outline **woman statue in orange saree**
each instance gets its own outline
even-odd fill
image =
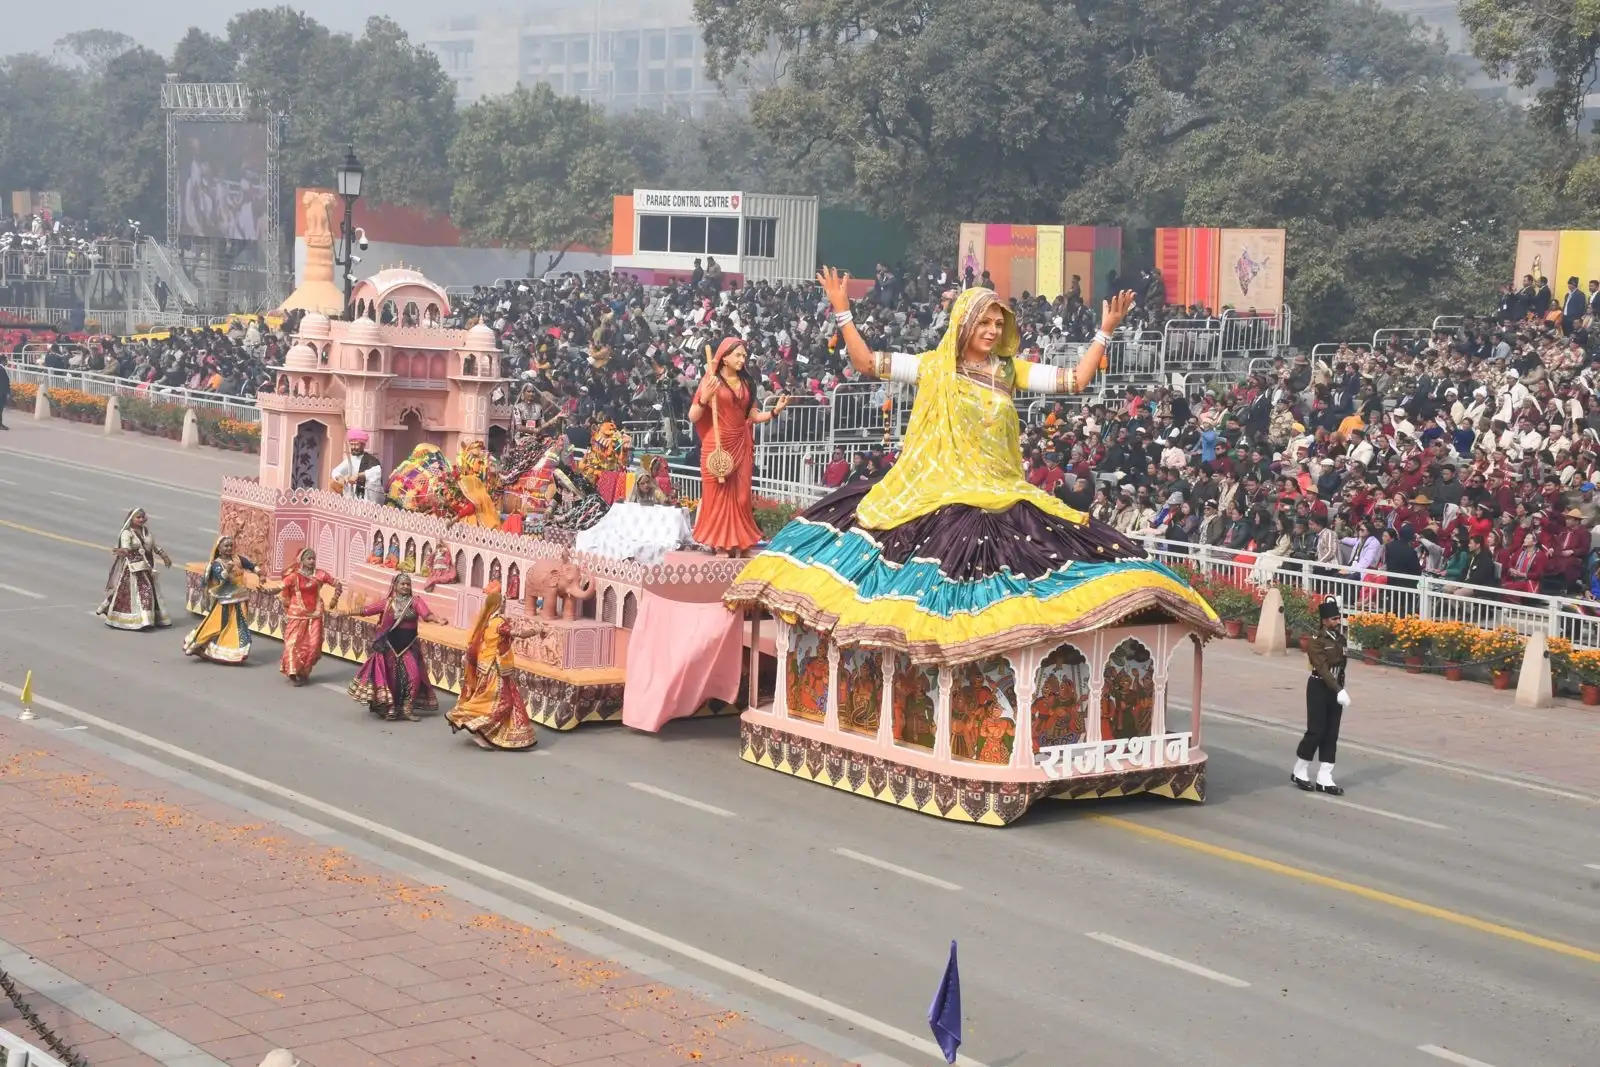
[[[697,387],[687,414],[701,441],[702,494],[693,535],[697,542],[737,558],[764,539],[754,520],[751,489],[753,470],[753,426],[772,420],[788,406],[788,396],[780,397],[772,412],[754,411],[756,392],[754,380],[746,368],[747,352],[743,342],[734,337],[724,339],[708,360],[707,372]]]
[[[279,596],[284,603],[283,649],[279,670],[296,686],[304,685],[321,654],[324,628],[324,611],[321,594],[325,586],[333,589],[336,603],[342,591],[340,583],[327,573],[317,569],[317,558],[314,549],[306,548],[299,555],[296,566],[285,572]]]
[[[530,749],[536,744],[535,729],[526,712],[522,696],[513,678],[514,663],[512,639],[527,635],[503,615],[504,599],[499,582],[490,582],[484,589],[484,603],[469,638],[464,657],[464,676],[458,703],[446,716],[453,732],[464,729],[481,748],[508,751]]]

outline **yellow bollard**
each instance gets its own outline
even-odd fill
[[[26,674],[20,697],[22,709],[18,720],[27,721],[35,719],[35,715],[32,709],[33,696],[32,691],[32,673],[30,669]]]

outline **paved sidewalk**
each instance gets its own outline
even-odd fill
[[[254,1067],[272,1047],[289,1047],[306,1067],[455,1065],[660,1067],[691,1063],[797,1065],[841,1062],[729,1011],[573,949],[564,942],[328,848],[11,719],[0,720],[0,964],[31,991],[30,1004],[95,1067],[238,1065]],[[0,1024],[41,1045],[40,1039],[0,997]]]
[[[1347,678],[1352,704],[1342,723],[1341,739],[1381,746],[1496,773],[1533,778],[1600,796],[1600,710],[1564,698],[1541,710],[1515,706],[1514,691],[1497,691],[1485,683],[1448,681],[1438,674],[1410,674],[1400,667],[1375,666],[1352,659]],[[1242,640],[1218,640],[1206,647],[1203,692],[1205,706],[1303,729],[1306,657],[1296,648],[1284,656],[1260,657]],[[1190,675],[1186,667],[1174,667],[1174,696],[1188,700]]]

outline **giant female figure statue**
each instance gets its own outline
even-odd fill
[[[1079,392],[1089,387],[1105,356],[1106,343],[1133,303],[1127,291],[1105,303],[1100,332],[1072,370],[1017,359],[1020,337],[1012,310],[990,289],[966,289],[953,304],[949,326],[937,350],[917,355],[872,353],[852,323],[844,276],[828,268],[819,275],[857,373],[915,386],[917,392],[900,459],[879,482],[846,484],[788,524],[742,572],[724,597],[732,607],[756,605],[826,633],[842,646],[869,645],[902,651],[918,662],[960,662],[1142,616],[1181,619],[1208,631],[1216,629],[1216,616],[1201,597],[1131,540],[1025,481],[1013,391]]]
[[[787,408],[789,398],[781,396],[771,412],[755,411],[756,384],[746,365],[748,356],[745,345],[736,337],[725,338],[708,360],[707,371],[697,387],[687,414],[701,440],[702,495],[692,536],[699,543],[737,558],[762,540],[763,535],[753,516],[752,485],[754,453],[753,426],[770,421]]]

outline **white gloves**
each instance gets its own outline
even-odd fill
[[[1349,695],[1345,689],[1341,689],[1337,694],[1336,699],[1341,706],[1347,708],[1351,703]]]

